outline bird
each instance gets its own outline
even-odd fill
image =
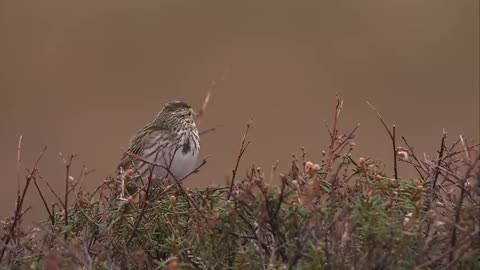
[[[172,101],[165,104],[154,120],[146,125],[131,138],[128,150],[124,153],[118,166],[118,169],[123,171],[132,170],[145,181],[149,179],[157,180],[165,179],[173,177],[177,180],[181,180],[191,174],[196,164],[200,150],[200,139],[198,130],[195,123],[196,114],[192,107],[185,102],[181,101]]]

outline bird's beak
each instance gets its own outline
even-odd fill
[[[191,115],[192,113],[193,118],[196,118],[198,116],[198,112],[197,114],[193,109],[190,109]]]

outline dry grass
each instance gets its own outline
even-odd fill
[[[303,149],[299,155],[292,158],[290,171],[278,175],[275,165],[267,173],[253,166],[245,176],[238,173],[238,166],[248,146],[248,128],[244,135],[229,186],[190,190],[182,187],[180,178],[173,184],[153,187],[148,179],[144,185],[134,180],[135,172],[128,170],[106,180],[92,192],[84,191],[79,184],[88,172],[75,179],[71,177],[70,169],[74,156],[65,159],[65,190],[51,208],[44,198],[38,180],[36,164],[31,170],[19,195],[14,215],[4,220],[0,261],[5,269],[279,269],[480,269],[480,171],[478,145],[469,146],[463,137],[449,144],[446,134],[441,137],[439,150],[433,159],[417,155],[403,136],[404,147],[398,147],[395,128],[390,130],[381,116],[377,113],[391,140],[395,159],[393,173],[382,171],[381,162],[370,158],[353,159],[351,154],[355,149],[354,139],[358,126],[347,132],[340,132],[337,128],[343,102],[338,98],[332,126],[328,131],[332,141],[321,157],[310,157],[318,163],[309,161]],[[24,198],[33,183],[49,215],[34,231],[24,231],[21,225]],[[397,168],[397,161],[410,164],[419,174],[415,179],[403,179]],[[279,184],[273,184],[271,179],[280,179]]]

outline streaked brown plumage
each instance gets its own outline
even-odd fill
[[[195,114],[190,106],[184,102],[178,101],[173,101],[166,104],[160,112],[152,122],[148,124],[133,137],[130,142],[129,152],[139,156],[148,161],[163,166],[155,166],[153,173],[153,178],[160,178],[168,176],[168,170],[178,179],[183,178],[193,170],[200,150],[200,141],[198,132],[194,120]],[[137,159],[133,156],[125,152],[118,167],[126,170],[131,166],[145,181],[150,175],[150,171],[153,166],[147,163]]]

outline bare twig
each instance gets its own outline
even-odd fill
[[[272,165],[271,170],[270,176],[268,184],[271,185],[273,183],[273,179],[275,174],[280,161],[278,159],[274,165]]]
[[[465,184],[471,172],[475,167],[477,163],[480,159],[480,155],[478,158],[473,161],[471,161],[471,165],[468,169],[465,174],[465,176],[461,181],[461,188],[459,201],[457,204],[457,206],[455,214],[455,224],[458,224],[460,219],[460,214],[462,207],[465,195]],[[457,228],[455,225],[452,230],[451,245],[453,249],[456,245],[457,238],[456,231],[457,233]],[[471,159],[465,143],[463,139],[463,136],[460,136],[460,138],[464,147],[466,155],[470,162]],[[452,252],[449,256],[449,261],[452,262],[454,258],[454,253]]]
[[[392,136],[393,134],[392,140],[393,152],[394,158],[393,156],[394,166],[394,176],[397,181],[398,179],[398,174],[397,159],[397,155],[396,138],[396,127],[394,124],[392,127]]]
[[[21,154],[22,140],[23,136],[21,135],[20,134],[17,149],[17,186],[17,200],[20,196],[20,189],[21,191],[20,182],[20,174],[21,158]]]
[[[446,152],[449,154],[444,155],[444,160],[448,158],[450,158],[454,156],[465,152],[465,150],[464,149],[457,151],[452,152],[451,148],[450,150]],[[467,149],[469,151],[473,150],[474,149],[479,147],[480,145],[480,144],[473,144],[475,145],[468,146]]]
[[[417,267],[420,269],[426,268],[431,265],[445,258],[445,256],[452,254],[456,249],[455,247],[451,247],[451,248],[441,254],[430,260],[419,266]],[[459,244],[459,245],[463,245],[474,239],[474,237],[478,235],[480,231],[479,231],[478,227],[476,230],[472,232],[469,236],[464,238]]]
[[[212,80],[209,86],[209,88],[207,92],[207,94],[205,98],[201,108],[199,111],[196,116],[196,120],[199,121],[199,120],[204,114],[208,105],[211,96],[211,92],[215,85],[216,85],[216,81],[214,80]]]
[[[169,168],[160,164],[157,164],[144,159],[142,157],[130,152],[125,152],[132,158],[141,161],[152,166],[150,169],[150,175],[148,178],[146,194],[144,203],[143,203],[141,211],[134,225],[134,227],[129,239],[127,242],[127,246],[130,244],[138,229],[138,227],[146,211],[148,204],[151,186],[150,185],[152,178],[153,174],[153,170],[156,166],[164,169],[167,171],[168,175],[172,177],[175,181],[181,191],[189,203],[194,206],[197,211],[205,218],[206,218],[200,210],[200,209],[187,193],[181,184],[181,180],[182,181],[198,171],[202,167],[207,163],[208,157],[205,157],[201,163],[195,168],[191,172],[180,179],[177,179],[175,175],[171,172]],[[167,189],[171,188],[173,186],[169,186]],[[158,158],[156,156],[155,160]]]
[[[51,192],[55,197],[58,201],[60,205],[64,208],[65,208],[65,207],[64,203],[60,197],[55,191],[52,186],[47,182],[49,181],[44,180],[42,176],[38,175],[37,177],[48,187]]]
[[[377,115],[382,124],[387,131],[391,139],[393,139],[393,134],[390,130],[380,114],[372,104],[368,101],[367,102],[367,103],[370,107]]]
[[[211,96],[212,93],[217,84],[217,82],[216,80],[212,80],[209,85],[208,89],[207,90],[207,94],[205,98],[201,108],[198,112],[196,117],[198,122],[199,119],[202,118],[208,106]],[[219,81],[223,82],[226,78],[227,74],[229,70],[228,68],[225,68],[219,80]]]
[[[65,179],[65,188],[64,207],[64,211],[65,225],[68,225],[68,199],[69,192],[70,172],[70,168],[73,160],[76,156],[75,154],[71,154],[68,161],[64,159],[61,153],[59,153],[59,154],[63,161],[65,165],[66,170]],[[65,234],[65,240],[67,237],[67,231]]]
[[[337,129],[338,119],[340,115],[341,111],[343,107],[343,100],[338,96],[337,95],[336,100],[337,101],[336,105],[334,118],[332,130],[330,134],[331,138],[331,141],[329,147],[329,152],[327,160],[327,171],[329,171],[333,162],[334,157],[335,143],[337,138],[338,131]]]
[[[248,134],[249,130],[250,127],[253,121],[253,119],[251,119],[247,124],[245,132],[242,138],[241,144],[239,152],[234,169],[232,171],[232,177],[230,185],[229,192],[227,199],[228,200],[231,198],[236,176],[238,169],[240,161],[243,155],[248,147],[250,143],[250,141],[246,142],[246,138]]]
[[[170,170],[171,169],[165,168],[168,172],[170,176],[174,179],[178,187],[181,191],[187,200],[195,207],[199,214],[200,213],[205,219],[205,217],[200,209],[197,205],[190,197],[185,190],[181,184],[181,182],[192,174],[198,172],[198,170],[202,167],[207,163],[208,157],[205,157],[202,161],[192,172],[188,174],[184,177],[180,179],[177,179],[175,175],[174,176]]]
[[[424,173],[427,173],[427,170],[424,165],[418,158],[415,153],[413,147],[409,145],[409,144],[404,136],[402,136],[402,139],[407,147],[410,153],[410,154],[417,163],[417,166],[421,168]],[[417,168],[416,166],[417,171],[422,179],[426,179],[425,178]]]
[[[461,141],[466,157],[469,162],[471,159],[471,158],[470,154],[468,150],[468,146],[467,146],[463,135],[460,135],[459,137]]]
[[[200,131],[199,132],[199,136],[202,136],[208,133],[213,132],[220,128],[221,127],[223,127],[223,125],[217,125],[217,126],[210,128]]]
[[[437,164],[437,167],[440,167],[443,157],[443,155],[445,147],[445,142],[447,134],[444,129],[443,134],[441,141],[440,148],[438,153],[439,153]],[[435,172],[433,185],[432,190],[435,192],[438,178],[439,174],[439,169],[437,168]]]
[[[336,152],[342,147],[343,147],[347,144],[349,140],[351,140],[355,137],[355,133],[358,129],[360,127],[360,123],[358,123],[347,136],[343,141],[342,143],[338,144],[338,145],[334,150],[333,152],[335,153]]]
[[[78,179],[70,188],[70,192],[78,186],[82,186],[81,185],[87,178],[90,174],[96,171],[96,169],[88,169],[84,164],[81,169],[79,175],[77,179]]]
[[[0,253],[0,262],[2,261],[6,250],[7,246],[11,240],[18,241],[16,237],[16,231],[17,227],[21,220],[22,214],[22,209],[25,197],[31,181],[34,175],[38,169],[38,164],[41,159],[47,148],[46,145],[40,153],[37,158],[35,162],[32,170],[30,174],[26,178],[26,183],[22,193],[17,199],[15,213],[14,211],[13,223],[10,228],[9,234],[7,235],[1,252]]]
[[[443,134],[440,145],[440,150],[439,148],[438,155],[437,168],[435,168],[435,172],[433,184],[431,191],[432,191],[432,197],[428,204],[426,208],[426,212],[428,212],[432,206],[437,197],[437,191],[436,193],[437,185],[437,181],[440,174],[440,168],[443,157],[445,146],[445,142],[447,134],[443,129]],[[425,239],[428,239],[430,232],[432,223],[430,221],[427,225],[425,235],[426,233]],[[402,138],[406,141],[403,137]]]
[[[139,225],[146,211],[147,207],[149,203],[149,199],[152,179],[155,166],[150,164],[150,168],[149,175],[147,179],[147,186],[144,199],[141,205],[141,210],[139,215],[135,222],[131,235],[128,241],[127,242],[127,246],[129,246],[135,235]],[[157,160],[160,151],[157,151],[156,155],[154,160]],[[123,194],[123,189],[124,187],[122,182],[122,184],[122,192]]]
[[[333,135],[332,132],[331,132],[329,127],[325,120],[324,119],[323,123],[325,127],[326,128],[328,133],[329,133],[330,138],[332,138]]]
[[[50,219],[53,226],[55,221],[54,216],[50,210],[48,205],[40,188],[37,182],[37,180],[35,176],[31,177],[33,178],[34,184],[42,201]]]
[[[393,151],[394,163],[394,176],[397,181],[398,179],[398,175],[397,160],[397,156],[396,137],[396,128],[394,124],[391,132],[390,130],[380,114],[376,109],[371,103],[367,101],[367,103],[370,107],[377,115],[380,121],[388,133],[389,136],[392,142]]]

